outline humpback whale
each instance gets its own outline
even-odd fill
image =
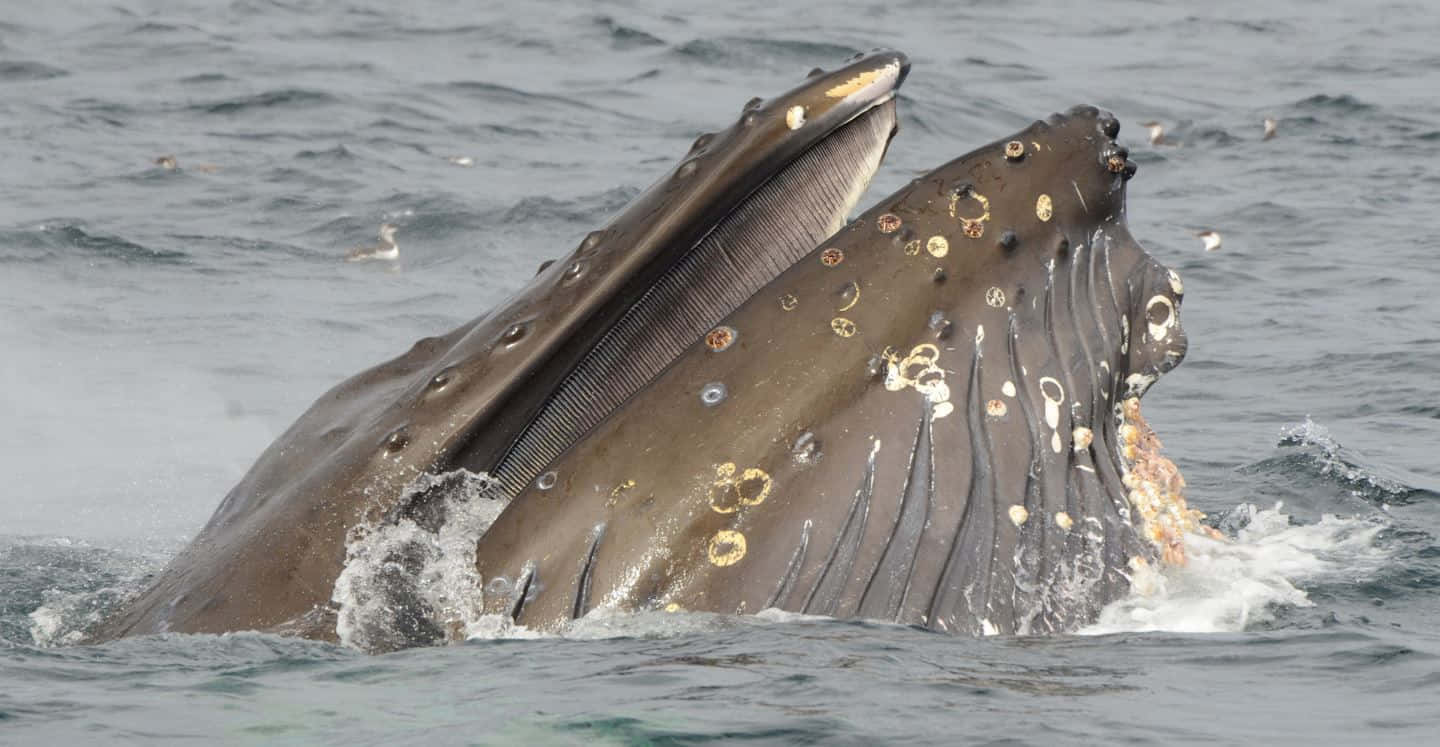
[[[92,637],[258,629],[332,640],[341,637],[334,595],[346,572],[347,549],[379,527],[403,523],[435,529],[446,521],[448,476],[483,473],[481,501],[492,502],[499,515],[470,538],[474,611],[549,631],[597,610],[791,611],[886,620],[970,634],[1059,632],[1081,626],[1159,564],[1184,562],[1183,536],[1201,517],[1184,503],[1182,479],[1139,413],[1140,396],[1185,356],[1180,278],[1140,248],[1125,225],[1125,186],[1135,172],[1113,116],[1080,106],[953,160],[845,223],[896,131],[895,93],[910,69],[900,53],[876,51],[769,101],[753,100],[730,129],[702,137],[670,173],[499,309],[336,386],[269,448],[197,536],[141,594]],[[370,650],[441,641],[457,632],[404,590],[384,602],[393,634],[358,638]]]
[[[336,637],[329,599],[345,561],[346,539],[352,528],[390,516],[407,485],[421,475],[463,468],[489,472],[512,492],[639,388],[694,339],[816,243],[842,226],[878,167],[896,127],[894,96],[910,68],[904,55],[884,51],[866,54],[768,101],[752,98],[729,128],[700,136],[681,161],[601,229],[588,234],[570,255],[546,268],[503,305],[443,336],[422,339],[403,355],[356,375],[325,394],[264,452],[193,540],[128,607],[96,631],[96,639],[165,631],[214,633],[245,629],[280,630],[317,638]]]

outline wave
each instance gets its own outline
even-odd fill
[[[858,48],[838,44],[805,40],[771,39],[748,37],[721,37],[710,39],[695,39],[681,44],[671,49],[671,56],[712,66],[752,68],[767,65],[776,60],[792,62],[797,65],[813,65],[815,60],[828,60],[838,63],[860,52]]]
[[[336,96],[326,92],[306,89],[291,88],[270,91],[208,103],[192,105],[188,109],[208,114],[223,115],[239,114],[257,110],[267,110],[277,108],[307,108],[332,104],[340,101]]]
[[[1369,112],[1375,109],[1374,105],[1365,102],[1349,94],[1334,95],[1322,94],[1316,94],[1295,102],[1293,106],[1301,110],[1320,111],[1329,111],[1343,114]]]
[[[613,17],[601,15],[593,19],[594,24],[607,32],[610,38],[612,49],[623,50],[659,46],[663,46],[666,42],[662,39],[654,35],[639,29],[619,23]]]
[[[28,81],[45,80],[68,76],[70,73],[66,70],[37,62],[19,60],[17,61],[0,61],[0,81]]]
[[[1420,501],[1440,498],[1440,494],[1433,490],[1409,485],[1399,479],[1381,474],[1378,468],[1365,465],[1365,460],[1339,444],[1325,427],[1307,419],[1302,423],[1282,429],[1277,446],[1280,453],[1240,468],[1242,474],[1270,476],[1302,490],[1322,486],[1337,487],[1374,506],[1406,505]]]
[[[616,117],[628,120],[638,119],[635,115],[623,111],[597,106],[576,98],[554,94],[536,92],[486,81],[470,80],[459,80],[444,84],[443,90],[462,96],[484,102],[490,106],[497,107],[496,111],[516,111],[535,110],[538,106],[547,105]],[[426,86],[433,91],[436,86]]]
[[[0,261],[16,259],[33,260],[72,255],[76,251],[89,255],[131,263],[158,264],[186,264],[191,259],[185,252],[149,247],[117,236],[85,229],[83,222],[62,219],[44,222],[33,227],[14,230],[0,230],[0,247],[22,250],[18,254],[0,253]],[[38,250],[44,256],[36,257],[31,253]]]
[[[507,224],[526,224],[538,221],[563,221],[573,223],[591,223],[599,221],[617,212],[636,197],[639,191],[631,187],[616,187],[595,194],[564,200],[548,196],[531,196],[522,198],[504,211],[498,220]]]

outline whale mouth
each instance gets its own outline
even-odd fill
[[[712,327],[764,286],[844,225],[878,169],[898,126],[893,96],[886,97],[795,158],[749,196],[681,258],[648,284],[555,389],[492,466],[462,455],[451,464],[488,472],[499,481],[505,495],[513,496],[539,476],[542,469],[627,400]],[[714,339],[717,347],[736,343],[722,332]]]

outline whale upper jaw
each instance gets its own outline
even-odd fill
[[[193,632],[270,629],[334,639],[333,619],[324,614],[344,560],[347,536],[357,527],[393,519],[405,487],[421,475],[462,467],[498,472],[510,492],[530,482],[537,464],[562,451],[664,367],[672,356],[841,223],[875,171],[895,130],[894,94],[909,70],[904,55],[878,51],[808,79],[786,94],[746,104],[732,126],[700,137],[675,167],[575,250],[540,273],[499,308],[443,336],[421,339],[405,354],[360,373],[327,392],[265,451],[194,540],[125,611],[95,632],[96,639],[162,631]],[[619,364],[608,355],[618,348],[628,353]]]

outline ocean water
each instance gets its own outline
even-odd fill
[[[116,741],[567,743],[1374,744],[1429,744],[1440,731],[1440,466],[1440,272],[1436,206],[1440,201],[1440,9],[1427,2],[1003,3],[524,3],[117,0],[22,0],[0,9],[0,743]],[[178,551],[267,444],[330,384],[490,308],[664,172],[700,133],[730,124],[747,98],[785,91],[809,71],[879,45],[906,51],[914,66],[900,97],[901,130],[865,204],[933,166],[1079,102],[1114,110],[1140,169],[1129,189],[1129,225],[1151,252],[1185,277],[1189,358],[1146,396],[1146,415],[1189,480],[1190,498],[1230,540],[1192,540],[1191,563],[1110,609],[1083,634],[1046,638],[956,638],[902,627],[787,616],[636,615],[584,620],[563,637],[487,636],[459,645],[373,656],[336,646],[255,634],[147,637],[91,647],[64,644]],[[384,221],[398,223],[402,258],[395,266],[340,261]],[[1139,122],[1165,122],[1171,144],[1148,144]],[[1221,231],[1224,247],[1206,254],[1195,232]],[[1261,140],[1264,118],[1278,121],[1277,137]],[[172,153],[176,171],[152,163]]]

